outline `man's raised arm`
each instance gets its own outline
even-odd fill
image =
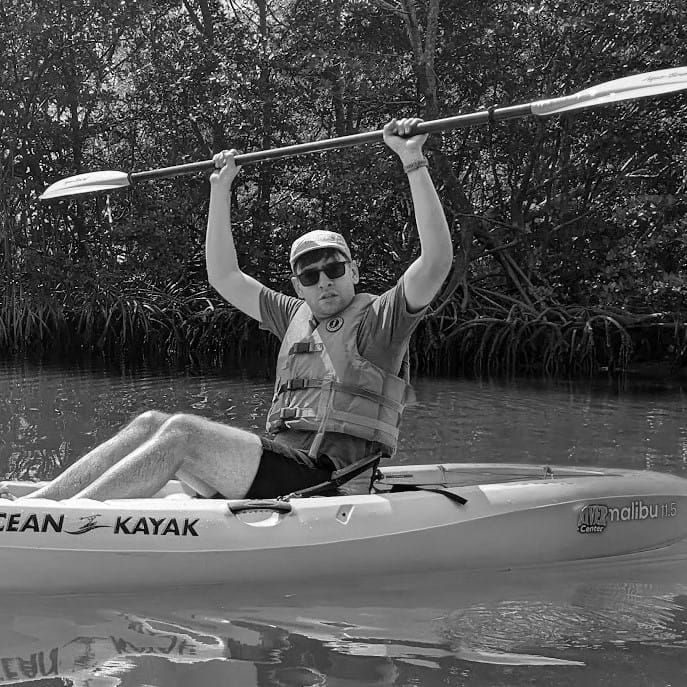
[[[417,311],[429,304],[439,291],[450,270],[453,259],[453,248],[450,233],[443,209],[428,170],[427,162],[422,152],[422,147],[427,137],[426,134],[406,137],[420,120],[416,119],[404,119],[390,121],[384,128],[384,141],[399,157],[408,176],[421,248],[421,254],[408,268],[404,275],[404,288],[406,300],[409,311]]]
[[[234,157],[238,151],[233,150],[222,152],[214,156],[216,169],[210,177],[211,186],[206,239],[206,264],[209,282],[227,301],[249,316],[260,321],[260,313],[259,296],[262,286],[258,281],[242,272],[239,266],[231,227],[230,204],[232,183],[240,168],[235,165]]]

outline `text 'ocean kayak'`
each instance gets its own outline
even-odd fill
[[[632,555],[667,547],[687,537],[687,478],[648,471],[574,468],[500,464],[451,464],[384,467],[376,484],[381,493],[253,502],[191,498],[173,481],[155,498],[104,501],[72,500],[58,502],[39,499],[0,502],[0,592],[105,592],[131,588],[316,579],[438,570],[502,570]],[[19,481],[10,485],[14,493],[28,493],[37,485]],[[387,491],[411,486],[413,491]]]

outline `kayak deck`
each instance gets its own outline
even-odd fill
[[[98,501],[75,499],[60,502],[38,499],[0,502],[0,591],[100,591],[195,584],[244,583],[348,577],[352,573],[382,574],[441,570],[500,570],[631,555],[667,547],[687,537],[687,479],[655,472],[509,464],[448,464],[423,466],[395,466],[384,468],[377,484],[381,493],[256,502],[195,499],[184,493],[180,483],[172,482],[154,498]],[[443,488],[467,501],[462,505],[436,491],[388,491],[392,489],[423,486]],[[29,493],[37,484],[13,483],[14,494]]]
[[[564,477],[600,477],[629,472],[601,468],[537,465],[513,463],[450,463],[448,464],[437,464],[381,467],[378,472],[383,476],[377,485],[395,485],[410,484],[455,487],[493,483],[503,483],[528,479],[558,479]],[[16,496],[26,496],[42,486],[47,482],[6,481],[9,491]],[[180,482],[172,480],[152,498],[166,497],[172,495],[182,495],[187,493]]]

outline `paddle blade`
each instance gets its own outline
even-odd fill
[[[538,101],[531,104],[532,115],[547,116],[622,101],[663,94],[687,89],[687,67],[679,67],[635,75],[600,84],[572,95],[553,99]]]
[[[49,186],[41,196],[39,200],[48,200],[88,193],[117,190],[131,185],[128,173],[113,171],[99,171],[101,172],[86,173],[66,178],[56,182]]]

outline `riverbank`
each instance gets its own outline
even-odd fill
[[[430,313],[419,327],[411,345],[411,365],[417,374],[461,376],[517,375],[566,378],[621,377],[627,375],[657,379],[687,379],[687,327],[680,313],[637,315],[626,311],[574,306],[502,315],[471,312],[448,320],[444,313]],[[264,370],[265,360],[274,361],[279,343],[253,321],[231,307],[221,303],[214,303],[207,294],[181,298],[168,294],[121,293],[114,297],[82,301],[70,306],[38,301],[23,301],[19,307],[0,306],[0,357],[26,356],[34,360],[97,358],[155,365],[179,365],[200,368],[205,364]]]
[[[498,317],[495,313],[470,313],[447,322],[444,316],[430,313],[418,329],[411,346],[412,369],[419,374],[459,376],[517,375],[570,378],[619,377],[630,375],[651,379],[687,379],[687,326],[679,313],[642,316],[616,310],[590,309],[576,306],[551,308],[541,313],[521,313]],[[118,298],[68,306],[24,302],[20,308],[0,307],[0,353],[1,357],[26,356],[33,360],[97,358],[135,363],[200,367],[206,364],[264,370],[265,361],[276,359],[277,340],[244,315],[227,305],[214,303],[206,296],[176,300],[160,293],[157,297],[120,294]]]

